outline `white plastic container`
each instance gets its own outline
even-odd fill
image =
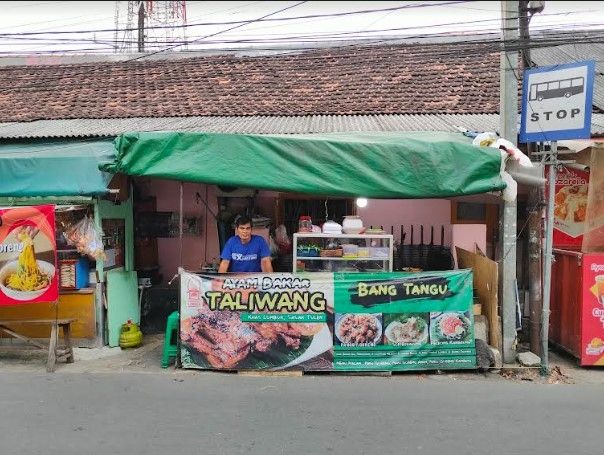
[[[376,258],[384,259],[388,259],[389,257],[390,251],[388,247],[371,247],[370,249],[371,257]]]
[[[334,221],[329,220],[324,223],[322,227],[322,231],[323,233],[332,234],[341,234],[342,232],[342,226]]]
[[[358,216],[345,216],[343,221],[342,226],[343,233],[348,234],[358,234],[364,231],[363,220]]]

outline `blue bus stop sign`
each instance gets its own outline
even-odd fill
[[[523,84],[520,138],[521,143],[574,139],[589,138],[591,134],[592,101],[595,61],[585,61],[573,63],[525,70]]]

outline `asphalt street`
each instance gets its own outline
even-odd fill
[[[131,373],[127,372],[52,374],[30,372],[0,372],[0,455],[69,454],[140,454],[151,455],[184,454],[408,454],[588,454],[602,454],[602,433],[604,417],[604,386],[588,384],[554,384],[458,379],[448,376],[349,377],[345,376],[259,377],[217,373],[171,372]]]

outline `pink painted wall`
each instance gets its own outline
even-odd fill
[[[219,257],[219,243],[216,223],[212,215],[196,195],[197,192],[205,200],[207,195],[207,202],[215,214],[218,210],[215,186],[189,183],[185,183],[183,194],[183,211],[185,216],[201,217],[201,232],[200,236],[185,235],[183,239],[183,268],[191,270],[198,270],[207,262]],[[145,179],[140,181],[138,185],[145,196],[155,196],[157,203],[157,211],[167,211],[178,212],[180,189],[179,182],[167,180],[153,179]],[[174,238],[158,238],[158,252],[160,271],[164,277],[164,281],[169,281],[176,272],[179,265],[179,237]]]
[[[476,244],[486,255],[487,250],[486,247],[486,224],[455,224],[451,226],[452,230],[452,253],[457,267],[456,246],[474,253]]]
[[[370,199],[366,208],[357,208],[357,213],[362,219],[365,226],[382,226],[389,234],[392,225],[394,228],[394,238],[400,241],[400,225],[404,225],[406,236],[405,243],[410,244],[410,226],[414,224],[414,243],[419,244],[420,240],[420,225],[424,224],[424,243],[430,243],[430,226],[434,226],[434,244],[440,244],[441,224],[445,226],[445,245],[449,245],[451,240],[450,226],[451,214],[451,204],[449,200],[437,199],[407,200],[384,200]]]

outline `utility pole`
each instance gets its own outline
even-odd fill
[[[145,8],[144,1],[139,1],[138,8],[138,53],[144,53],[145,49],[145,29],[144,31],[145,25]]]
[[[500,132],[501,136],[516,145],[517,141],[518,93],[518,82],[516,78],[518,66],[518,50],[510,50],[518,40],[518,1],[502,0],[501,7],[503,48],[501,53],[500,68]],[[503,210],[501,236],[503,248],[501,253],[502,257],[500,282],[501,286],[503,330],[503,361],[507,363],[515,362],[517,337],[516,328],[516,246],[517,224],[517,206],[516,201],[511,202],[503,201]]]
[[[541,357],[541,321],[543,304],[542,285],[542,261],[543,215],[544,197],[542,189],[536,186],[530,186],[527,211],[528,223],[528,269],[530,318],[529,316],[530,351]],[[525,70],[531,67],[530,40],[529,24],[533,14],[543,10],[543,2],[539,5],[535,5],[536,1],[520,0],[520,35],[522,47],[523,66]],[[527,155],[532,158],[536,151],[535,143],[527,143]]]

